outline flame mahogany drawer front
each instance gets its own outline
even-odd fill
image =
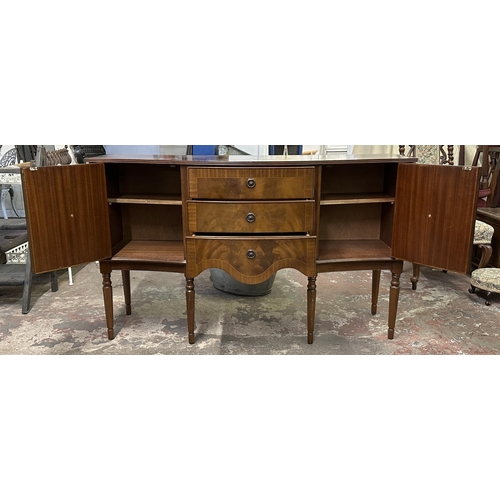
[[[257,168],[224,168],[208,167],[202,168],[188,167],[188,178],[189,198],[213,200],[255,200],[304,199],[313,199],[314,193],[315,172],[313,167],[293,167],[281,168],[277,167]]]
[[[307,236],[262,238],[240,237],[227,238],[223,237],[205,237],[195,236],[186,238],[188,275],[196,276],[205,269],[213,267],[221,268],[243,283],[253,284],[262,282],[280,269],[287,267],[293,267],[308,276],[313,276],[315,272],[315,246],[316,238]]]
[[[187,205],[189,231],[196,233],[309,233],[314,231],[314,201],[310,201],[244,202],[225,202],[191,201]]]

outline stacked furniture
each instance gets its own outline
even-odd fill
[[[25,219],[7,219],[9,220],[0,222],[0,286],[23,286],[22,313],[26,314],[30,311],[31,305],[31,297],[33,273],[31,267],[31,262],[28,241],[28,234]],[[57,274],[51,271],[51,290],[54,292],[58,290]]]

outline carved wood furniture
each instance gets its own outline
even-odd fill
[[[127,315],[131,313],[130,271],[142,270],[183,273],[186,278],[186,296],[189,343],[195,340],[195,277],[206,268],[220,268],[242,282],[249,284],[262,282],[279,269],[293,267],[308,277],[307,296],[307,340],[312,343],[315,317],[316,279],[318,273],[367,269],[373,271],[372,314],[376,313],[381,269],[388,269],[392,274],[389,301],[388,337],[393,339],[399,291],[399,282],[404,260],[466,273],[469,265],[477,197],[478,169],[416,164],[416,158],[374,155],[228,156],[155,156],[142,157],[101,156],[81,165],[23,168],[24,195],[29,224],[34,270],[41,272],[99,260],[102,275],[108,339],[114,338],[111,274],[114,269],[122,271]],[[455,196],[465,201],[457,208]]]
[[[477,220],[482,221],[493,227],[494,231],[493,236],[491,241],[492,253],[489,263],[489,266],[500,268],[500,207],[478,207],[477,212]]]
[[[500,156],[500,146],[496,145],[481,145],[477,147],[472,163],[473,166],[477,166],[481,157],[481,170],[479,192],[478,207],[494,207],[498,206],[500,199],[500,192],[498,184],[498,160]]]

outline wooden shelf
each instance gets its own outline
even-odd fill
[[[182,241],[131,241],[125,243],[120,250],[113,255],[112,260],[137,261],[168,262],[185,262],[184,253],[184,246]]]
[[[335,205],[356,204],[379,203],[387,203],[395,201],[395,197],[380,193],[371,193],[367,194],[359,193],[354,194],[350,193],[351,194],[322,194],[320,205]]]
[[[154,194],[125,194],[118,197],[108,197],[108,203],[136,204],[143,204],[166,205],[177,205],[181,206],[182,202],[179,195],[168,195],[164,194],[160,195]]]
[[[319,244],[318,263],[323,261],[338,262],[343,262],[391,259],[391,248],[379,239],[365,240],[350,239],[348,240],[320,240]]]

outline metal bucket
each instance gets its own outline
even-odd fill
[[[270,293],[276,276],[276,274],[273,275],[268,279],[261,283],[255,284],[245,284],[235,279],[223,270],[216,268],[210,268],[210,277],[214,287],[221,291],[237,295],[250,296],[258,296],[265,295]]]

